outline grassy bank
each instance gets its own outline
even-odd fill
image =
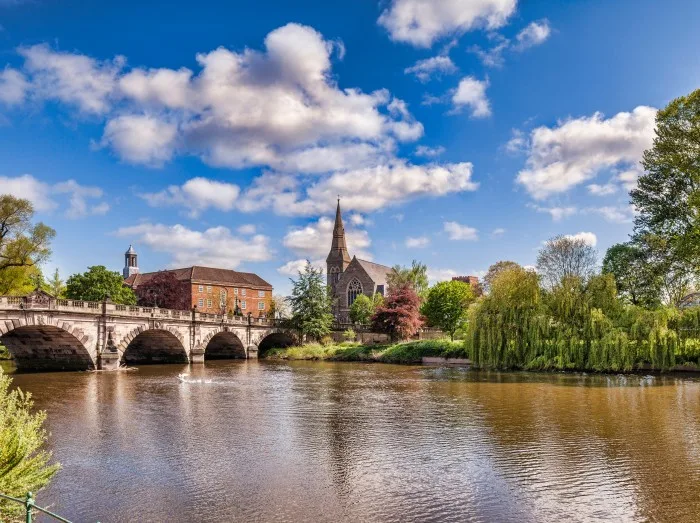
[[[462,358],[467,357],[463,342],[452,342],[448,340],[424,340],[378,345],[366,345],[349,342],[323,345],[319,344],[310,344],[282,349],[272,349],[262,357],[266,359],[293,360],[361,361],[366,362],[400,363],[405,364],[420,363],[423,356],[453,357]]]

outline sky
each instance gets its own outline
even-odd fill
[[[322,266],[330,246],[336,198],[340,196],[351,255],[389,265],[426,262],[432,281],[468,274],[483,275],[491,263],[506,259],[532,266],[542,242],[556,235],[580,235],[603,255],[608,246],[627,240],[634,215],[628,194],[641,172],[641,153],[653,143],[655,110],[700,86],[700,3],[689,0],[544,1],[490,0],[357,0],[353,2],[283,1],[193,2],[105,1],[0,0],[0,192],[31,199],[40,219],[57,230],[47,274],[58,268],[63,278],[97,264],[121,271],[127,246],[134,244],[142,272],[196,264],[256,272],[284,295],[305,259]]]

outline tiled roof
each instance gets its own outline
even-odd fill
[[[239,285],[244,286],[273,288],[270,284],[255,274],[235,271],[232,270],[195,266],[183,268],[164,271],[173,273],[178,280],[209,284]],[[132,287],[136,287],[144,283],[149,280],[157,274],[157,272],[142,273],[131,275],[125,280],[125,284]]]
[[[377,285],[386,285],[387,276],[393,270],[390,267],[372,262],[367,261],[356,258],[358,262]]]

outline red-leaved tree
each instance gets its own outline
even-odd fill
[[[383,332],[389,334],[392,340],[399,339],[407,339],[414,335],[422,325],[419,309],[421,300],[411,285],[403,285],[389,290],[389,294],[381,305],[377,307],[372,319],[372,327],[375,332]]]
[[[139,305],[143,306],[182,310],[186,310],[190,308],[185,290],[187,288],[170,272],[162,271],[157,273],[151,278],[137,287],[135,291],[137,296]]]

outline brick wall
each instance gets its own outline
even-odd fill
[[[198,311],[208,313],[221,313],[221,295],[224,290],[226,294],[226,311],[233,311],[235,307],[235,300],[237,296],[239,305],[243,314],[247,315],[250,311],[255,318],[269,313],[272,299],[272,291],[268,289],[264,290],[250,287],[234,286],[225,286],[202,283],[191,283],[191,300],[192,306],[196,306]],[[259,302],[263,302],[263,309],[259,309]],[[264,296],[260,297],[258,292],[263,292]],[[246,307],[242,308],[244,300]]]

